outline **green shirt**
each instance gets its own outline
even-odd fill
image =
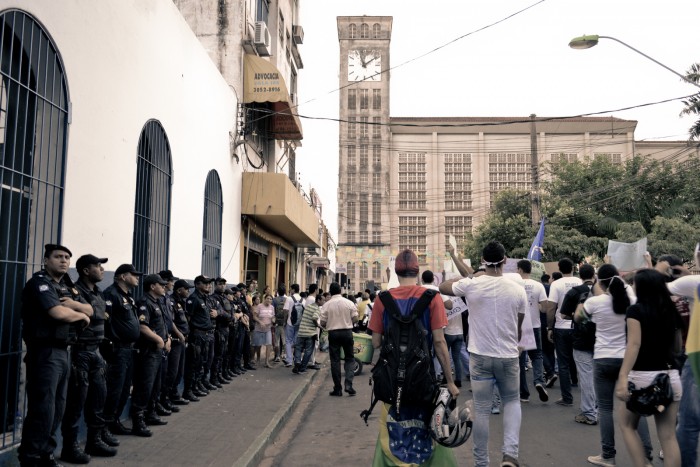
[[[317,330],[316,321],[317,323],[320,315],[320,309],[316,303],[311,304],[306,306],[304,311],[302,317],[297,335],[301,337],[311,337],[317,335]]]

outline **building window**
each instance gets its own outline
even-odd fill
[[[356,110],[357,105],[356,102],[356,98],[357,92],[356,94],[356,89],[348,89],[348,110]]]
[[[520,191],[527,191],[531,190],[532,181],[530,153],[488,153],[489,167],[489,187],[492,202],[497,192],[504,189],[510,189]]]
[[[361,244],[367,244],[368,242],[368,232],[365,230],[361,230],[360,233],[359,239]]]
[[[360,145],[360,166],[363,170],[367,170],[368,162],[368,145],[364,144]]]
[[[379,39],[381,35],[381,28],[380,24],[376,23],[373,26],[373,38],[375,39]]]
[[[361,34],[360,38],[363,39],[368,39],[369,37],[369,27],[366,23],[362,23],[361,26]]]
[[[20,384],[22,349],[21,330],[21,297],[23,286],[35,271],[42,269],[44,244],[61,242],[63,203],[67,146],[69,97],[61,57],[52,40],[39,23],[27,13],[17,10],[8,10],[0,15],[1,40],[0,95],[0,314],[0,373],[2,381],[0,392],[0,446],[4,449],[20,440],[20,426],[10,427],[19,409],[20,416],[24,407]],[[82,245],[69,245],[75,252]]]
[[[355,139],[357,135],[356,128],[356,121],[355,117],[349,117],[348,120],[348,138],[353,139]]]
[[[348,231],[347,234],[347,241],[352,244],[356,243],[355,231]]]
[[[382,174],[380,173],[376,173],[376,172],[372,174],[372,192],[376,193],[380,193],[382,188],[381,183],[381,178]]]
[[[355,273],[355,264],[351,262],[347,262],[347,269],[348,289],[352,289],[351,288],[354,284],[356,274]]]
[[[381,89],[373,89],[373,93],[372,106],[373,110],[381,110]]]
[[[205,187],[204,202],[203,237],[202,260],[202,274],[212,277],[218,277],[221,272],[222,217],[223,211],[223,195],[219,176],[216,170],[211,170],[207,176]]]
[[[373,231],[372,234],[372,242],[375,244],[380,244],[381,242],[381,232],[377,231]]]
[[[471,232],[472,224],[472,216],[445,216],[445,248],[449,248],[449,236],[453,235],[457,243],[457,249],[462,252],[465,242],[465,235],[469,232]]]
[[[368,190],[368,174],[365,172],[363,172],[359,174],[360,186],[359,185],[360,191],[367,192]]]
[[[270,0],[257,0],[256,7],[256,21],[262,21],[266,23],[268,22],[270,5]]]
[[[373,262],[373,267],[372,276],[373,280],[381,282],[382,280],[382,270],[381,263],[377,261]]]
[[[349,27],[349,38],[351,39],[355,39],[357,36],[357,28],[356,24],[350,24]]]
[[[360,110],[368,110],[369,106],[369,90],[367,89],[361,89],[360,92]]]
[[[578,158],[577,153],[550,153],[550,161],[553,163],[561,163],[559,162],[573,163],[577,162]]]
[[[356,146],[354,145],[349,145],[347,155],[348,153],[347,160],[348,166],[352,166],[353,168],[356,164]]]
[[[368,204],[370,204],[366,201],[361,201],[360,204],[360,227],[366,229],[368,222],[369,215],[368,208]],[[364,229],[365,237],[367,231],[365,230]],[[365,242],[366,244],[366,239]]]
[[[356,174],[354,173],[348,173],[348,191],[352,193],[355,189],[356,181]]]
[[[445,210],[472,210],[471,158],[471,154],[465,153],[445,153],[444,158],[445,186]]]
[[[399,216],[399,250],[410,249],[417,255],[420,263],[426,263],[426,224],[426,216]]]
[[[368,117],[360,117],[360,138],[368,138]]]
[[[138,153],[135,210],[132,261],[137,270],[147,272],[163,270],[168,268],[171,190],[172,186],[172,158],[168,138],[161,124],[155,120],[149,120],[142,130],[138,145]]]
[[[372,205],[372,222],[376,228],[381,226],[381,203],[379,202],[373,202]]]
[[[373,129],[372,127],[373,138],[381,138],[381,118],[379,117],[373,117]]]
[[[356,215],[356,202],[354,201],[349,201],[347,204],[347,223],[352,225],[356,224],[357,220]]]
[[[285,33],[284,17],[282,12],[280,9],[278,16],[279,16],[278,25],[278,31],[280,43],[282,46],[284,43],[284,31]]]
[[[425,153],[399,153],[399,210],[426,210],[426,172]]]
[[[368,266],[367,262],[363,261],[360,266],[360,280],[365,282],[368,278]]]
[[[379,145],[373,145],[372,154],[373,160],[373,164],[381,164],[381,146]]]

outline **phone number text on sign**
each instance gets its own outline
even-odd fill
[[[280,92],[281,88],[279,87],[254,87],[253,92],[259,93],[276,92]]]

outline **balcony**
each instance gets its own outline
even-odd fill
[[[306,201],[289,179],[285,173],[244,172],[243,176],[242,197],[242,214],[252,216],[256,222],[296,246],[303,247],[321,247],[318,235],[319,221],[313,209]]]

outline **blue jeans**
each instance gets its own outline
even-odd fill
[[[454,368],[455,378],[456,381],[461,381],[462,377],[462,366],[460,360],[460,351],[464,344],[463,335],[449,335],[445,334],[445,338],[448,349],[451,355],[452,360],[454,364]]]
[[[530,394],[527,383],[526,374],[526,352],[532,362],[533,368],[533,384],[535,385],[539,384],[544,385],[544,376],[542,350],[542,342],[540,328],[533,328],[536,346],[536,349],[521,352],[520,357],[520,397],[524,399],[529,398]]]
[[[590,419],[597,420],[597,409],[596,396],[594,387],[593,366],[593,352],[574,349],[573,354],[574,360],[577,368],[579,381],[581,399],[580,406],[581,413]]]
[[[469,377],[469,365],[470,359],[469,354],[467,350],[467,347],[466,342],[464,342],[460,352],[460,360],[463,367],[465,371],[467,377]]]
[[[563,401],[567,403],[573,403],[573,397],[571,393],[571,381],[570,364],[573,364],[573,341],[572,339],[573,329],[558,329],[554,328],[554,342],[559,371],[559,383]]]
[[[504,433],[502,452],[517,459],[519,450],[519,434],[522,414],[519,398],[519,357],[507,358],[495,358],[471,353],[470,363],[471,384],[476,415],[473,426],[474,454],[475,466],[482,467],[489,465],[488,447],[489,429],[494,383],[499,390],[503,403],[503,427]]]
[[[594,376],[594,384],[598,405],[598,417],[601,441],[602,453],[603,458],[614,458],[616,454],[614,431],[613,408],[615,396],[614,392],[623,358],[602,358],[593,360]],[[645,416],[640,418],[637,430],[645,448],[645,452],[649,455],[652,450],[651,440]]]
[[[307,337],[297,336],[295,345],[294,360],[294,364],[297,365],[300,370],[306,370],[312,354],[315,344],[316,335]]]
[[[293,346],[295,345],[296,335],[296,331],[294,326],[289,325],[285,325],[285,332],[286,344],[285,348],[286,352],[286,359],[288,363],[293,363],[294,359],[294,355]]]
[[[686,361],[681,376],[681,380],[683,393],[681,398],[678,416],[678,422],[676,434],[681,454],[682,467],[695,467],[697,464],[697,454],[698,436],[700,432],[700,394],[691,369],[689,361]]]

